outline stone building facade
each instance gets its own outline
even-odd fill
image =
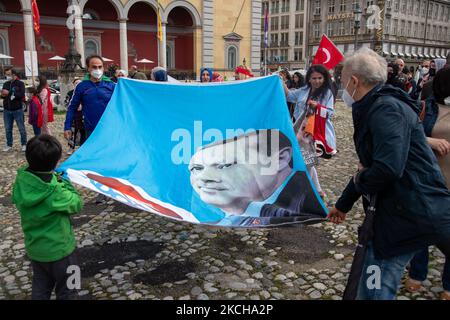
[[[34,34],[31,7],[31,0],[0,0],[0,52],[14,57],[14,59],[4,59],[3,64],[13,64],[19,68],[23,68],[24,60],[23,50],[37,50],[40,68],[53,68],[55,64],[49,58],[56,55],[63,56],[67,53],[69,32],[67,22],[70,14],[75,22],[76,46],[77,50],[83,57],[89,54],[96,53],[112,60],[124,70],[144,57],[156,63],[140,67],[152,68],[158,64],[171,70],[198,73],[201,66],[211,67],[225,74],[231,74],[235,67],[244,61],[257,74],[260,69],[260,24],[261,0],[158,0],[54,0],[38,1],[41,19],[41,32],[39,36]],[[162,41],[157,40],[157,14],[159,10],[162,23]],[[80,8],[74,11],[72,6]]]

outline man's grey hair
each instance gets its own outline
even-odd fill
[[[344,63],[344,68],[349,71],[353,75],[357,77],[364,85],[376,85],[387,82],[387,62],[384,58],[379,55],[374,51],[368,48],[362,48],[351,54],[346,56]]]

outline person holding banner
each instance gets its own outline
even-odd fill
[[[103,75],[104,69],[103,61],[102,57],[95,55],[86,58],[86,63],[89,73],[81,83],[76,86],[74,93],[69,105],[64,126],[64,137],[69,140],[72,135],[71,127],[75,117],[76,111],[82,103],[82,111],[84,120],[84,124],[87,140],[96,127],[108,104],[114,91],[115,85],[109,78]]]
[[[357,273],[362,270],[357,287],[357,300],[394,300],[406,266],[417,253],[431,245],[437,245],[446,256],[450,253],[450,194],[436,159],[429,146],[420,120],[415,111],[415,102],[402,90],[385,84],[387,77],[387,61],[371,49],[363,48],[345,59],[342,75],[342,82],[344,86],[343,99],[346,105],[352,109],[355,130],[354,141],[359,160],[358,171],[351,179],[336,204],[329,212],[329,219],[334,223],[342,223],[357,200],[362,196],[366,217],[374,217],[360,230],[366,230],[371,235],[366,243],[359,243],[366,248],[362,254],[361,266],[353,268]],[[348,287],[354,287],[354,283],[349,283]]]
[[[318,165],[317,155],[321,155],[326,158],[328,158],[337,153],[336,148],[336,137],[333,125],[331,119],[334,114],[334,98],[331,89],[331,79],[330,74],[324,66],[320,65],[314,65],[308,71],[306,77],[306,86],[299,89],[289,90],[283,80],[284,89],[288,102],[295,103],[294,117],[296,133],[305,136],[305,132],[311,138],[312,144],[301,143],[305,140],[298,140],[302,147],[302,154],[308,166],[311,177],[322,199],[327,198],[320,185],[318,175],[314,165]],[[316,149],[319,150],[316,155]]]
[[[213,78],[213,70],[210,68],[201,68],[200,73],[200,82],[204,83],[211,82],[212,82]]]
[[[336,134],[331,120],[334,114],[334,99],[331,87],[331,77],[329,71],[322,65],[313,65],[308,71],[306,77],[306,86],[300,89],[291,90],[284,84],[285,93],[288,101],[296,104],[293,115],[296,121],[308,108],[312,108],[315,112],[314,138],[319,155],[325,158],[330,158],[337,153],[336,146]]]

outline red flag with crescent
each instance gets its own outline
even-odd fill
[[[40,18],[39,9],[37,4],[37,0],[32,0],[32,6],[33,22],[34,30],[37,35],[40,35]]]
[[[328,70],[332,69],[340,63],[344,58],[343,54],[339,50],[333,42],[325,35],[323,35],[318,49],[313,60],[312,64],[321,64],[325,66]]]

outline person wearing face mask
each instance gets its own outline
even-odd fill
[[[426,60],[422,62],[422,63],[417,69],[414,79],[418,84],[422,81],[423,77],[428,74],[431,61],[427,60]]]
[[[68,107],[64,127],[64,135],[66,139],[70,140],[72,136],[71,126],[75,118],[75,114],[81,104],[84,123],[84,127],[87,140],[96,127],[108,104],[114,91],[115,85],[110,78],[103,75],[104,69],[104,65],[102,57],[93,54],[86,59],[86,64],[89,72],[81,83],[79,83],[76,87]]]
[[[437,72],[438,72],[444,67],[446,63],[446,59],[436,59],[432,61],[431,60],[430,67],[428,74],[424,77],[424,81],[422,83],[421,101],[425,101],[433,95],[433,80]]]
[[[5,70],[5,75],[7,80],[2,87],[1,96],[3,99],[3,105],[4,109],[3,114],[4,123],[6,135],[6,140],[7,144],[3,150],[3,152],[7,152],[11,150],[13,145],[13,125],[15,120],[20,133],[22,149],[24,153],[26,149],[27,137],[24,121],[23,99],[25,95],[25,86],[14,69],[9,68]]]
[[[387,62],[371,49],[363,48],[346,58],[343,66],[342,77],[344,86],[343,99],[346,105],[352,108],[354,128],[354,143],[359,160],[358,171],[351,179],[336,204],[329,212],[330,221],[337,224],[344,222],[347,214],[352,208],[358,199],[362,197],[364,207],[367,213],[369,205],[374,208],[373,223],[370,219],[365,222],[366,230],[371,230],[363,262],[362,274],[357,291],[357,299],[366,300],[390,300],[395,299],[405,268],[415,254],[431,245],[437,245],[445,255],[450,253],[450,194],[434,154],[428,144],[418,113],[418,105],[402,90],[384,84],[387,77]],[[375,265],[380,275],[376,286],[369,286]]]

